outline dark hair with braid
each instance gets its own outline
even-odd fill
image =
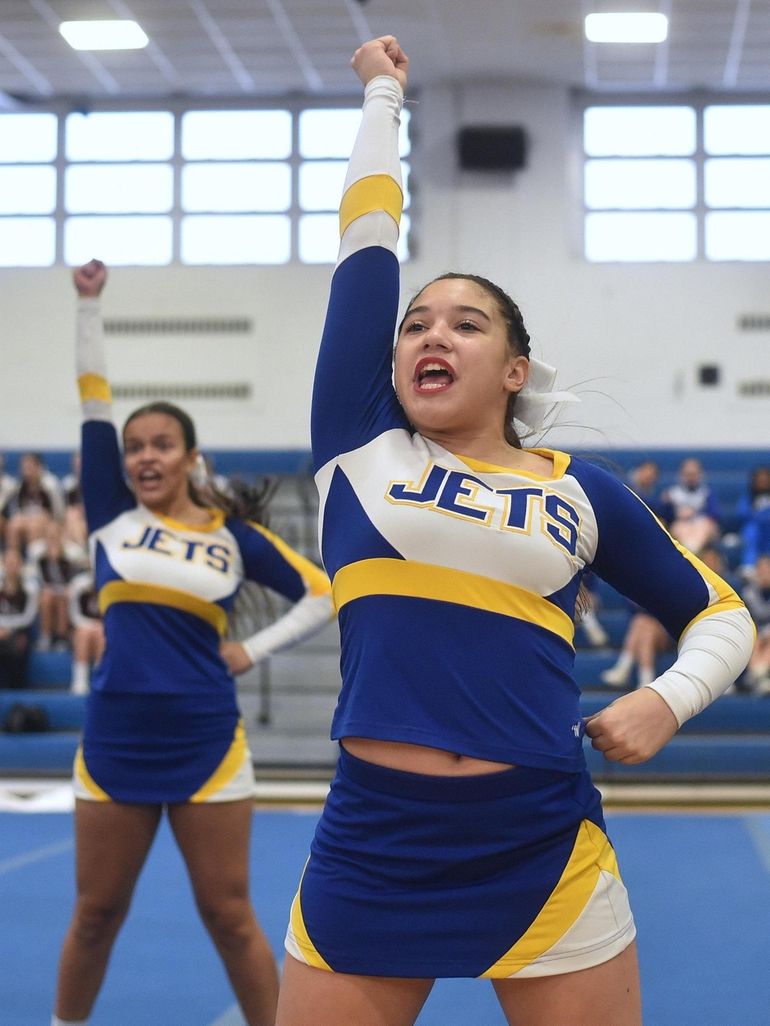
[[[447,272],[433,279],[421,288],[411,301],[398,328],[399,333],[410,310],[425,289],[436,282],[444,280],[466,280],[475,284],[489,294],[496,304],[507,328],[507,341],[512,355],[521,355],[530,358],[530,337],[525,325],[520,309],[512,299],[502,288],[491,281],[479,275],[457,272]],[[509,398],[506,409],[504,431],[506,442],[517,449],[523,447],[513,424],[516,396],[514,392]]]
[[[191,500],[197,505],[207,509],[212,505],[221,510],[228,516],[240,519],[255,521],[265,526],[267,515],[267,508],[276,484],[268,479],[257,485],[252,485],[240,480],[232,481],[228,495],[218,489],[210,479],[206,482],[205,487],[208,494],[205,499],[192,481],[188,481],[188,490]],[[182,433],[185,450],[189,452],[197,448],[197,435],[194,422],[188,413],[176,405],[167,401],[159,400],[142,405],[130,414],[123,425],[123,437],[129,424],[140,417],[155,414],[161,414],[173,418],[180,426]]]

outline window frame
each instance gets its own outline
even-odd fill
[[[156,97],[107,100],[85,106],[73,102],[71,98],[26,104],[23,110],[2,113],[43,113],[56,115],[56,157],[49,162],[7,161],[4,166],[45,166],[54,168],[56,176],[56,199],[54,212],[22,216],[53,221],[55,237],[54,263],[37,265],[4,265],[3,269],[60,266],[67,266],[64,253],[66,224],[69,217],[138,216],[160,216],[156,213],[138,214],[69,212],[65,207],[65,188],[66,172],[69,167],[98,161],[71,161],[66,156],[66,117],[72,113],[169,112],[173,117],[173,155],[166,163],[172,170],[173,191],[172,208],[166,215],[171,223],[172,255],[170,262],[162,265],[144,264],[128,264],[124,266],[220,267],[224,266],[261,267],[312,266],[316,264],[331,266],[334,261],[304,261],[300,259],[299,225],[303,214],[336,214],[335,206],[324,210],[304,210],[300,205],[299,181],[301,165],[335,158],[305,158],[300,155],[299,138],[300,114],[305,110],[328,109],[361,109],[361,95],[322,95],[309,97],[283,96],[242,97],[218,96],[187,98],[183,101]],[[283,162],[289,167],[291,190],[289,207],[280,213],[289,220],[290,260],[272,263],[226,264],[187,264],[182,259],[182,224],[185,217],[205,212],[182,210],[182,170],[186,165],[220,162],[187,160],[182,156],[182,119],[184,114],[194,111],[241,111],[284,110],[291,114],[291,153]],[[409,153],[404,159],[409,162],[410,181],[414,182],[414,133],[412,120],[409,131]],[[410,257],[413,247],[408,239],[414,228],[414,202],[411,194],[407,240]],[[251,214],[273,216],[272,212],[247,210],[219,212],[234,215]],[[135,161],[104,160],[110,164],[146,164],[147,160]],[[262,161],[222,159],[222,163],[258,163]]]
[[[582,90],[573,92],[573,105],[575,113],[573,141],[577,147],[579,171],[573,183],[578,195],[579,223],[577,236],[580,248],[580,255],[585,262],[595,266],[608,265],[614,266],[647,264],[680,265],[684,263],[760,265],[770,263],[770,257],[758,260],[748,259],[711,259],[706,254],[706,223],[709,213],[770,212],[770,207],[710,207],[705,202],[705,168],[708,160],[730,158],[752,160],[758,156],[770,158],[770,145],[766,154],[710,154],[705,152],[704,125],[706,108],[714,106],[769,106],[764,94],[740,93],[723,94],[706,91],[675,93],[639,93],[595,92]],[[616,259],[612,260],[592,261],[586,255],[586,226],[588,214],[603,211],[587,207],[585,193],[585,172],[588,161],[619,159],[611,155],[596,157],[586,153],[584,142],[584,116],[587,109],[595,107],[654,107],[691,107],[695,113],[695,149],[691,157],[661,157],[660,159],[689,159],[694,163],[696,190],[695,205],[685,208],[623,208],[623,212],[660,213],[691,212],[696,219],[696,252],[693,260],[681,261],[654,260],[650,261]],[[622,159],[656,159],[658,155],[649,155]],[[607,208],[608,213],[619,208]]]

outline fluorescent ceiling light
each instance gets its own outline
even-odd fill
[[[668,32],[668,20],[665,15],[657,13],[596,13],[585,16],[585,33],[588,40],[594,42],[635,43],[657,43],[666,40]]]
[[[95,21],[65,21],[60,23],[59,32],[75,50],[111,50],[138,49],[146,47],[149,41],[147,36],[138,24],[132,20],[99,20]]]

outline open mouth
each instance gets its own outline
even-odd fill
[[[159,472],[152,470],[142,470],[137,477],[138,483],[145,488],[150,488],[159,485],[162,481],[162,476]]]
[[[415,391],[420,393],[437,392],[445,390],[451,386],[455,380],[454,371],[450,364],[439,358],[432,357],[420,360],[416,366],[413,380]]]

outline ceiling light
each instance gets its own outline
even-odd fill
[[[657,13],[597,13],[587,15],[585,19],[585,33],[588,40],[594,42],[633,43],[657,43],[666,40],[668,32],[668,20],[665,15]]]
[[[60,23],[59,32],[75,50],[111,50],[138,49],[146,47],[149,41],[147,36],[139,25],[134,20],[99,20],[95,21],[65,21]]]

